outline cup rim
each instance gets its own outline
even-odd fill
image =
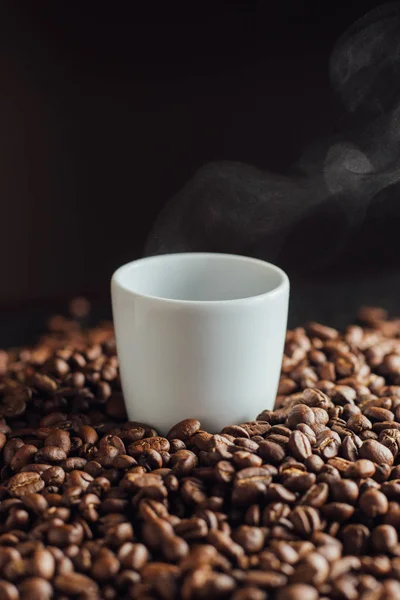
[[[210,252],[180,252],[155,255],[140,258],[129,262],[121,266],[114,271],[111,280],[111,287],[116,286],[136,297],[144,299],[177,306],[198,306],[205,307],[209,306],[234,305],[246,304],[261,301],[267,297],[274,297],[282,290],[290,287],[289,279],[286,273],[279,267],[271,263],[264,260],[237,254]],[[279,275],[280,279],[279,283],[270,290],[257,295],[231,299],[219,300],[187,300],[170,298],[156,295],[146,294],[136,291],[124,283],[123,278],[127,271],[134,267],[146,263],[185,258],[189,259],[203,258],[225,258],[238,259],[244,262],[258,265]]]

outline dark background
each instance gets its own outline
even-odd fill
[[[284,171],[313,138],[331,134],[342,110],[329,86],[328,59],[336,39],[352,22],[380,2],[361,1],[331,2],[289,0],[273,3],[268,0],[221,3],[192,0],[186,3],[156,2],[22,2],[2,5],[0,68],[0,184],[1,222],[0,249],[0,346],[30,341],[49,313],[64,309],[71,296],[85,294],[91,299],[97,317],[109,314],[109,278],[116,267],[141,255],[147,235],[159,211],[203,163],[220,159],[244,161],[269,170]],[[339,294],[336,290],[336,280],[325,273],[297,284],[296,273],[289,273],[294,281],[292,298],[291,325],[314,316],[340,325],[353,314],[360,300],[368,304],[377,301],[393,306],[389,284],[383,294],[377,294],[372,266],[354,296],[351,272],[343,275]]]

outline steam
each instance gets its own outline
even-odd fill
[[[246,164],[230,162],[218,162],[205,165],[165,207],[156,221],[148,239],[145,250],[146,255],[185,251],[208,251],[247,254],[305,270],[329,265],[345,248],[349,240],[362,225],[372,200],[384,191],[386,201],[397,203],[400,178],[400,3],[395,2],[377,8],[352,25],[338,41],[332,53],[330,64],[331,84],[347,113],[335,138],[314,142],[284,176],[262,171]]]

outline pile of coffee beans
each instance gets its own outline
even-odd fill
[[[75,318],[53,317],[46,334],[35,347],[0,352],[0,600],[96,599],[185,600],[230,598],[237,600],[398,600],[400,596],[400,374],[400,322],[379,309],[362,309],[357,325],[350,326],[342,333],[315,322],[288,332],[276,408],[262,412],[254,422],[227,425],[218,435],[205,432],[195,417],[176,424],[164,438],[147,424],[127,420],[121,391],[112,325],[107,323],[93,329],[83,327],[87,306],[82,300],[74,302]]]

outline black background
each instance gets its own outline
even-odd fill
[[[2,5],[0,68],[0,201],[2,210],[0,244],[0,346],[29,341],[40,328],[47,313],[62,309],[73,295],[85,294],[91,299],[97,316],[109,315],[109,278],[116,267],[141,255],[146,238],[158,212],[202,164],[218,159],[236,160],[283,172],[313,138],[331,134],[342,110],[329,86],[328,59],[336,39],[353,21],[378,3],[366,1],[327,2],[290,0],[283,1],[205,2],[193,0],[185,3],[162,2],[23,2]],[[375,273],[369,274],[354,296],[351,273],[346,275],[338,292],[336,281],[327,274],[315,282],[311,280],[293,288],[291,324],[313,317],[341,324],[353,314],[360,299],[368,303],[379,300],[393,305],[396,299],[376,294]]]

